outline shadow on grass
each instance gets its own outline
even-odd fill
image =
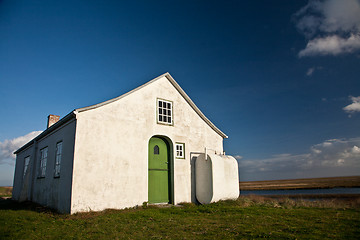
[[[11,210],[15,211],[22,210],[27,210],[37,212],[45,213],[60,214],[54,209],[53,209],[46,207],[40,205],[29,201],[21,202],[22,203],[13,200],[10,198],[0,198],[0,210]]]

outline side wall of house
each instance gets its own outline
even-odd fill
[[[32,170],[34,167],[34,144],[33,144],[16,155],[16,160],[14,177],[12,195],[12,199],[13,199],[17,201],[22,201],[29,200],[30,198],[30,181],[33,177]],[[24,172],[25,162],[25,157],[29,157],[30,160],[26,172]]]
[[[203,152],[205,147],[215,150],[220,153],[223,151],[223,140],[191,107],[167,79],[164,77],[116,101],[98,108],[77,114],[77,127],[74,160],[72,202],[71,212],[95,210],[102,210],[108,208],[122,208],[140,205],[148,200],[148,146],[150,138],[154,136],[165,136],[171,140],[173,150],[176,142],[185,143],[185,159],[179,159],[174,156],[172,160],[174,171],[173,183],[174,203],[195,201],[194,176],[193,178],[192,164],[198,152]],[[173,116],[174,122],[173,126],[157,124],[157,98],[173,101]]]
[[[73,160],[75,137],[76,122],[74,118],[37,141],[32,147],[20,152],[17,156],[16,170],[15,175],[14,186],[16,186],[14,196],[16,200],[20,200],[25,188],[28,193],[28,200],[56,209],[60,212],[65,213],[70,213]],[[40,151],[47,147],[48,150],[46,164],[45,177],[39,177],[40,165]],[[55,176],[56,144],[62,141],[62,148],[60,170],[60,176]],[[31,165],[28,176],[23,177],[24,159],[27,155],[31,157]],[[28,181],[23,180],[29,177]]]
[[[37,154],[36,165],[37,175],[34,179],[34,186],[32,200],[35,202],[57,209],[59,212],[70,213],[71,198],[72,175],[75,138],[76,123],[75,119],[67,123],[66,123],[61,127],[45,137],[39,140],[37,144]],[[39,178],[38,173],[40,165],[40,150],[48,146],[48,153],[45,178]],[[55,177],[54,175],[56,152],[56,145],[58,142],[62,142],[62,157],[61,162],[60,177]]]

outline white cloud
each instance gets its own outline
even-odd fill
[[[347,53],[352,53],[360,49],[360,35],[356,35],[352,34],[349,38],[343,38],[336,35],[325,37],[321,37],[311,40],[307,43],[306,48],[299,52],[299,57],[309,56],[324,55],[337,55]]]
[[[327,141],[321,144],[323,145],[321,146],[325,147],[329,147],[333,144],[331,142]]]
[[[234,158],[238,160],[242,159],[243,157],[239,155],[235,155]]]
[[[320,154],[323,152],[320,150],[312,147],[311,150],[313,153],[314,154]]]
[[[351,151],[352,151],[352,153],[356,154],[360,154],[360,148],[358,146],[354,146]]]
[[[347,32],[353,31],[360,32],[360,0],[348,0],[344,1],[334,0],[323,1],[323,5],[319,4],[320,9],[319,10],[323,12],[324,18],[320,25],[320,29],[327,32],[334,32],[338,31]]]
[[[357,175],[360,171],[360,136],[359,138],[345,139],[330,139],[310,147],[310,151],[307,153],[295,155],[289,154],[280,154],[264,159],[245,159],[239,160],[239,165],[240,173],[245,175],[249,179],[256,180],[275,179],[293,178],[302,177],[315,177],[334,176]]]
[[[315,68],[311,67],[313,68],[309,68],[306,74],[307,76],[311,76],[315,70]]]
[[[308,77],[312,76],[315,71],[317,70],[321,70],[324,68],[320,66],[316,67],[312,67],[307,70],[306,74]]]
[[[34,131],[22,136],[9,140],[7,139],[1,142],[0,143],[0,164],[2,164],[6,163],[13,162],[16,156],[12,153],[22,146],[31,140],[42,132],[43,131]]]
[[[306,48],[299,52],[299,57],[323,55],[336,55],[348,53],[354,53],[360,49],[360,0],[348,0],[344,1],[334,0],[329,0],[321,1],[311,0],[307,5],[294,14],[296,21],[296,25],[300,32],[304,34],[308,41]]]
[[[344,111],[351,114],[356,112],[360,112],[360,96],[358,97],[356,97],[350,96],[350,98],[352,102],[352,103],[348,105],[343,108]],[[351,116],[350,114],[349,116]]]

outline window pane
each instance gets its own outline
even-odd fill
[[[157,144],[154,148],[154,154],[158,155],[159,153],[159,148]]]
[[[184,143],[177,143],[176,146],[176,157],[179,158],[184,158]]]
[[[55,165],[54,171],[54,175],[55,177],[59,177],[60,175],[61,164],[62,152],[62,142],[58,142],[60,143],[57,143],[56,148]]]
[[[172,102],[161,100],[158,99],[157,110],[158,122],[165,123],[171,125],[172,123]]]
[[[60,155],[62,152],[62,142],[59,142],[57,145],[57,150]]]
[[[25,177],[25,175],[27,171],[30,159],[30,157],[26,157],[24,163],[24,170],[23,174]]]
[[[48,149],[47,147],[45,148],[40,150],[40,161],[39,168],[40,166],[39,172],[39,176],[41,177],[45,177],[46,167],[47,157]]]

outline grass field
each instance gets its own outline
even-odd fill
[[[240,190],[268,190],[291,189],[304,189],[325,188],[348,187],[360,187],[360,176],[351,176],[349,177],[339,177],[319,178],[297,179],[283,180],[261,181],[240,182]]]
[[[0,187],[0,197],[11,197],[12,193],[12,187]]]
[[[108,210],[100,212],[94,212],[71,215],[63,215],[55,213],[36,205],[28,203],[18,204],[8,199],[0,201],[0,239],[161,239],[255,239],[259,238],[282,239],[359,239],[360,229],[360,201],[344,202],[337,200],[312,202],[308,201],[295,201],[287,199],[278,200],[268,199],[261,197],[249,196],[251,197],[242,197],[235,201],[224,201],[213,204],[203,205],[185,204],[180,206],[164,207],[145,206],[126,210]]]

